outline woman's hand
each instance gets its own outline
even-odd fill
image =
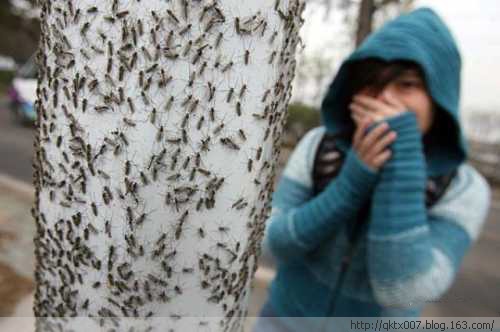
[[[360,120],[360,123],[357,127],[353,139],[353,149],[357,152],[358,156],[367,166],[376,171],[391,157],[391,151],[385,148],[395,140],[397,135],[395,131],[386,131],[389,129],[389,125],[385,122],[380,123],[367,134],[364,133],[373,120],[367,117]]]
[[[351,110],[354,120],[359,123],[359,120],[366,117],[370,118],[375,121],[379,121],[392,116],[399,114],[408,110],[406,106],[399,100],[388,93],[384,93],[381,99],[377,99],[366,95],[359,94],[354,96],[352,103],[348,106]]]

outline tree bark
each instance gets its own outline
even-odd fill
[[[373,24],[373,15],[376,9],[375,5],[374,0],[362,0],[359,9],[358,22],[356,36],[356,47],[360,45],[367,36],[371,33]]]
[[[133,326],[192,331],[205,326],[207,330],[239,331],[246,315],[250,283],[256,269],[265,222],[269,214],[271,195],[295,66],[295,52],[304,4],[301,0],[282,0],[272,4],[265,0],[240,1],[226,0],[201,1],[121,0],[97,2],[93,0],[65,1],[43,0],[41,16],[42,33],[37,61],[40,66],[36,105],[38,114],[35,161],[36,202],[32,211],[37,224],[36,245],[36,289],[34,309],[38,331],[60,330],[60,325],[77,331],[93,329],[99,325],[124,331]]]

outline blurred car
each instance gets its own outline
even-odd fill
[[[34,56],[32,56],[28,61],[17,70],[8,89],[9,107],[13,116],[15,121],[24,124],[33,124],[36,120],[36,112],[34,106],[36,100],[37,78],[37,71]]]

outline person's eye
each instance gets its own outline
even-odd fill
[[[419,87],[420,85],[421,84],[417,81],[413,80],[403,80],[399,82],[399,85],[403,88],[410,88]]]

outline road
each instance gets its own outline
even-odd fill
[[[496,189],[488,220],[478,242],[468,254],[452,287],[441,300],[427,306],[424,312],[424,316],[469,316],[473,317],[482,316],[500,316],[500,264],[498,264],[498,254],[500,250],[500,190]],[[33,142],[34,129],[14,124],[5,107],[5,103],[0,102],[0,174],[5,174],[28,183],[32,183],[32,171],[31,160],[33,152]],[[264,265],[272,267],[272,260],[264,254],[260,262]],[[265,294],[260,294],[259,302],[263,301]]]

